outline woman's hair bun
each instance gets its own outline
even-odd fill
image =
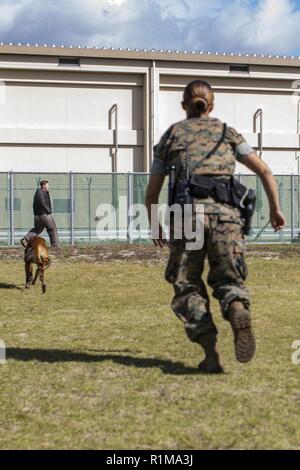
[[[197,112],[202,114],[203,113],[208,109],[208,102],[204,98],[198,97],[194,97],[192,100],[192,108]]]

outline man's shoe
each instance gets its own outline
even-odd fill
[[[250,361],[253,357],[255,353],[256,345],[254,336],[252,331],[251,322],[251,316],[250,311],[245,308],[241,301],[235,301],[230,304],[229,310],[229,320],[233,331],[234,337],[235,351],[236,359],[242,363],[246,363]]]
[[[199,372],[207,374],[219,374],[224,373],[223,367],[220,361],[220,356],[219,351],[217,345],[217,337],[215,333],[209,333],[202,335],[199,339],[199,343],[203,348],[205,353],[205,357],[203,361],[201,361],[198,367]]]

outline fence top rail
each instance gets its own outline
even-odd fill
[[[42,172],[32,172],[28,171],[24,172],[16,172],[12,171],[2,172],[0,170],[0,175],[8,175],[12,174],[13,175],[63,175],[67,176],[74,175],[74,176],[79,175],[95,175],[114,176],[118,176],[139,175],[150,175],[150,172],[114,172],[116,173],[110,172],[71,172],[73,171],[67,172],[56,172],[48,171]]]
[[[0,175],[7,175],[11,174],[14,175],[57,175],[61,176],[63,175],[67,176],[74,175],[74,176],[79,175],[86,175],[117,176],[140,175],[149,176],[151,172],[118,172],[114,173],[110,172],[72,172],[74,171],[66,172],[54,172],[48,171],[42,172],[28,172],[30,171],[22,172],[17,172],[11,171],[1,172],[0,170]],[[290,176],[300,177],[300,173],[280,174],[275,173],[274,176],[277,177],[292,177]],[[257,177],[257,174],[237,173],[233,176],[248,177]]]

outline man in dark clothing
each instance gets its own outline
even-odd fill
[[[30,238],[39,235],[45,227],[49,236],[52,247],[58,247],[59,243],[57,230],[55,222],[52,216],[52,209],[50,197],[49,192],[49,186],[48,181],[42,180],[40,183],[40,188],[36,192],[34,196],[33,204],[34,218],[34,228],[31,229],[24,238],[21,239],[21,244],[25,246]]]

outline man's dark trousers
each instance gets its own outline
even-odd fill
[[[42,232],[45,227],[47,231],[50,239],[51,245],[52,246],[58,246],[59,244],[57,230],[55,222],[51,214],[44,214],[42,215],[35,215],[34,218],[34,227],[29,231],[25,237],[28,241],[31,237],[39,235]]]
[[[58,235],[56,225],[54,220],[52,216],[52,207],[49,192],[50,191],[40,188],[36,190],[33,201],[34,221],[34,228],[31,229],[24,238],[28,241],[31,237],[39,235],[45,227],[46,228],[51,242],[51,246],[58,246],[59,244]]]

